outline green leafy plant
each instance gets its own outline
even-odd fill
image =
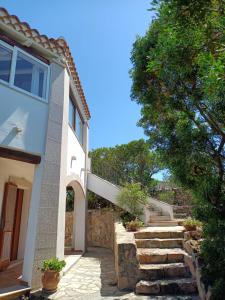
[[[174,200],[175,192],[173,191],[164,191],[160,193],[159,192],[158,198],[159,196],[159,200],[160,200],[167,203],[172,205],[173,203],[174,205]]]
[[[188,229],[188,228],[192,229],[196,229],[198,227],[202,227],[202,222],[198,220],[190,218],[186,218],[188,219],[184,220],[183,225],[184,227]]]
[[[133,220],[129,222],[127,222],[125,226],[128,231],[137,231],[139,228],[144,226],[144,223],[141,221],[137,219]]]
[[[125,227],[128,222],[133,221],[137,218],[136,217],[128,212],[127,211],[123,211],[120,215],[120,220],[121,220],[124,227]]]
[[[43,261],[42,268],[41,267],[42,272],[50,270],[52,271],[56,271],[59,272],[65,267],[66,263],[64,260],[61,260],[61,261],[57,258],[50,258],[52,259],[45,260]]]
[[[145,191],[141,188],[141,184],[139,183],[127,183],[125,186],[120,192],[117,198],[118,204],[121,207],[126,211],[127,211],[133,216],[140,218],[140,217],[143,213],[143,205],[147,205],[147,195]]]

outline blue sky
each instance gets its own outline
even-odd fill
[[[103,146],[113,146],[117,144],[126,143],[132,140],[144,137],[143,130],[135,125],[140,117],[140,107],[135,103],[130,100],[130,94],[131,82],[128,72],[131,67],[130,56],[132,45],[137,35],[144,35],[152,19],[151,12],[147,11],[150,6],[149,1],[143,0],[67,0],[63,1],[59,0],[40,0],[36,1],[26,0],[0,0],[0,5],[6,8],[10,13],[18,16],[21,20],[29,23],[31,27],[38,29],[40,33],[53,37],[64,36],[68,42],[74,58],[90,109],[92,117],[90,123],[90,147],[91,149]]]

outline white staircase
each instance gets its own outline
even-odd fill
[[[177,222],[173,218],[173,207],[168,204],[149,197],[148,199],[149,205],[143,208],[144,215],[141,218],[147,226],[176,226]],[[89,171],[87,179],[87,187],[89,191],[93,192],[98,195],[114,204],[118,206],[117,198],[121,188],[118,186],[94,174]]]
[[[87,187],[89,191],[93,192],[98,195],[116,205],[118,205],[117,201],[117,197],[120,191],[120,188],[117,186],[108,181],[103,179],[92,173],[88,173]]]

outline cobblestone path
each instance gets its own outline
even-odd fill
[[[89,248],[87,253],[82,257],[76,265],[71,268],[65,276],[63,276],[60,282],[58,292],[48,298],[48,299],[61,300],[110,300],[173,300],[190,300],[190,297],[173,297],[165,296],[163,297],[137,296],[133,293],[129,292],[122,292],[117,289],[116,282],[114,264],[114,260],[112,252],[109,250],[101,248]],[[39,299],[44,299],[40,297]]]

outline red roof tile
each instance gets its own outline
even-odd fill
[[[18,17],[14,15],[10,15],[6,9],[0,7],[0,22],[2,22],[9,27],[10,27],[16,31],[22,33],[26,37],[34,41],[39,44],[46,49],[59,56],[64,56],[65,58],[75,85],[77,89],[84,107],[85,114],[88,119],[90,118],[90,114],[88,106],[85,97],[80,81],[76,68],[75,64],[68,45],[66,41],[62,38],[55,39],[49,38],[45,35],[41,35],[36,29],[32,29],[27,22],[21,22]]]

